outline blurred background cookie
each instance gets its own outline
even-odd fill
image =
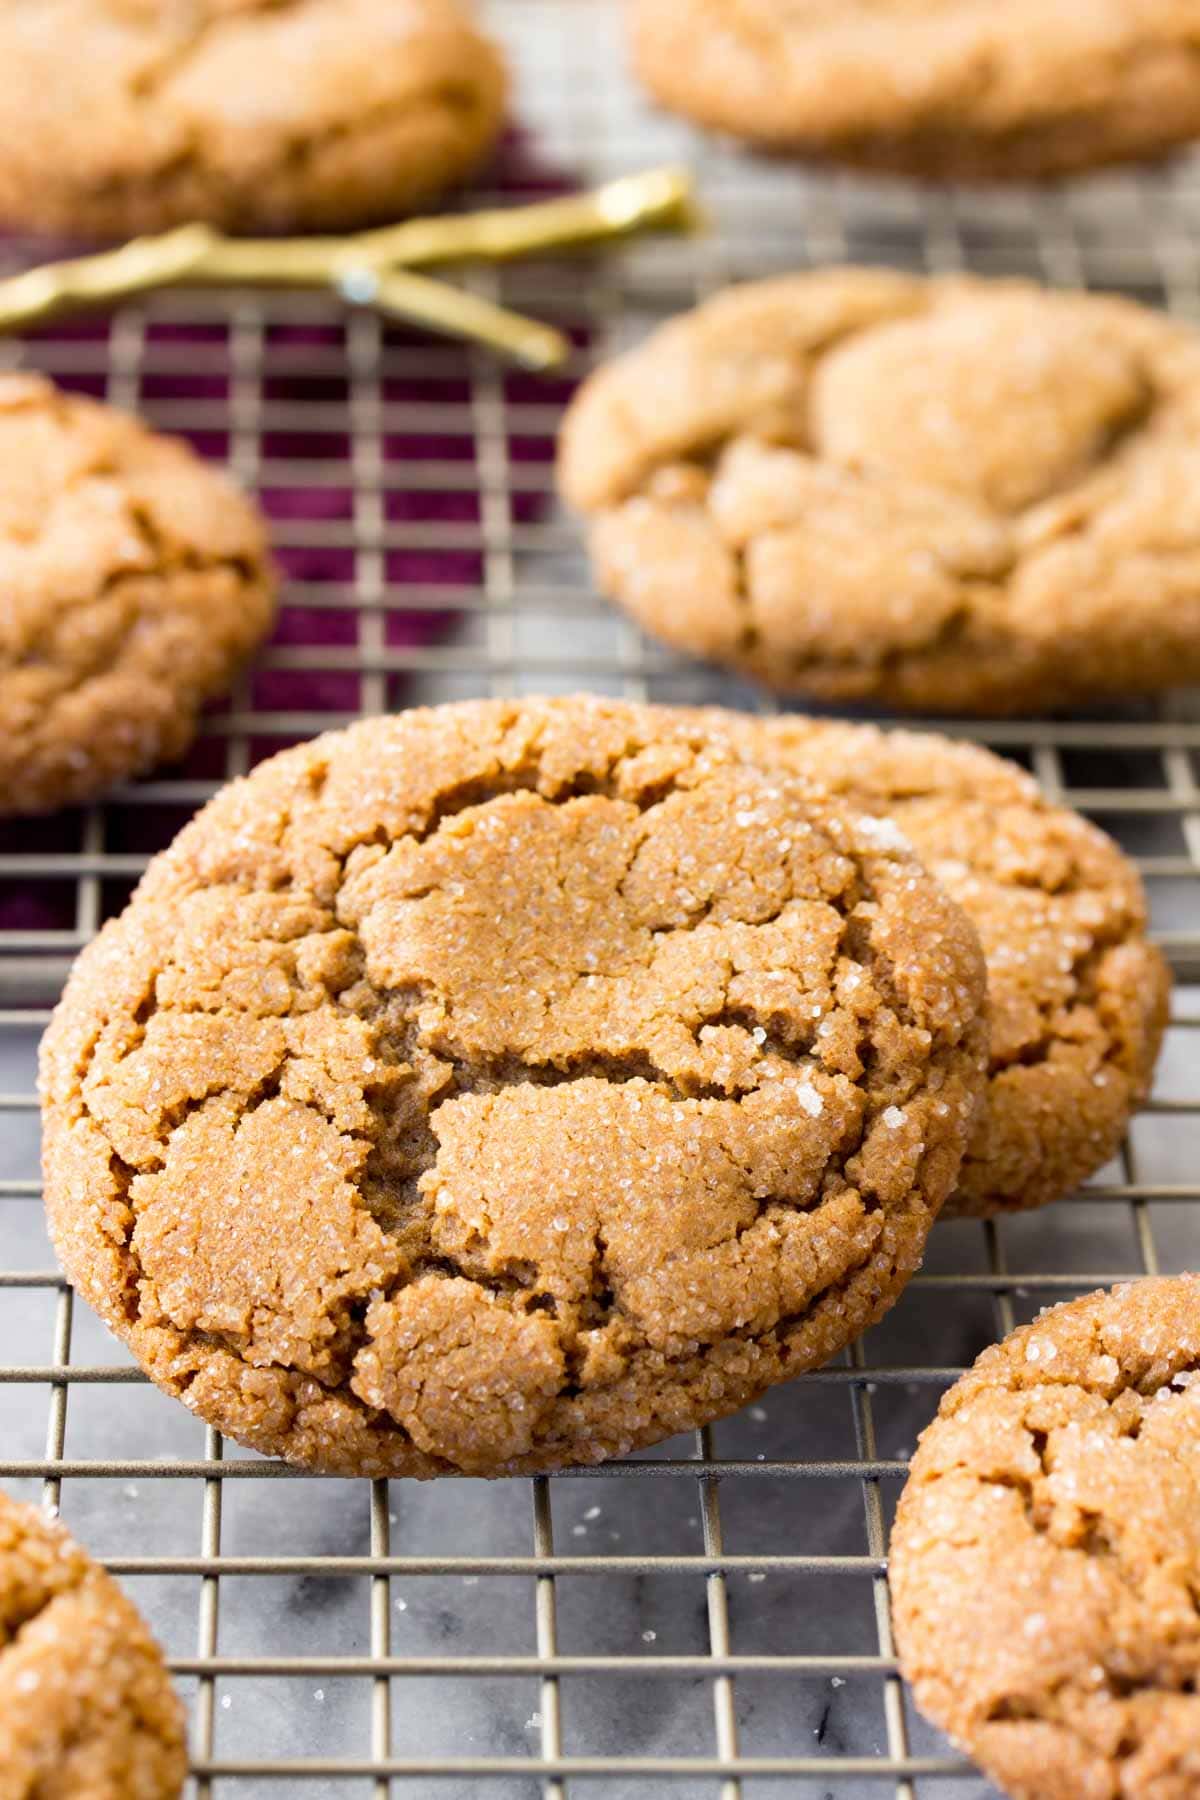
[[[198,219],[235,231],[331,230],[394,216],[465,178],[487,152],[501,127],[507,86],[502,61],[461,0],[36,0],[3,0],[0,12],[0,221],[69,234],[122,236]]]
[[[792,0],[631,0],[631,40],[635,68],[654,96],[678,113],[772,149],[824,156],[871,169],[937,178],[1038,179],[1162,153],[1200,134],[1200,11],[1192,0],[1078,0],[1050,6],[1019,0]]]
[[[976,278],[925,279],[864,269],[837,269],[736,287],[666,325],[586,381],[563,422],[558,473],[564,498],[588,516],[597,582],[656,636],[782,690],[938,712],[1022,713],[1099,696],[1159,690],[1200,680],[1200,334],[1130,301]]]
[[[182,444],[156,436],[135,419],[92,401],[62,392],[38,376],[0,376],[0,814],[44,811],[87,800],[123,779],[181,755],[192,739],[202,703],[222,692],[271,626],[275,585],[261,520],[247,498]]]
[[[0,1494],[0,1793],[8,1800],[172,1800],[182,1792],[187,1767],[183,1709],[174,1692],[159,1649],[140,1616],[117,1584],[71,1539],[59,1523]]]

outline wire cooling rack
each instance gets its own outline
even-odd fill
[[[728,279],[846,258],[941,270],[962,266],[1116,289],[1200,318],[1200,179],[1196,167],[981,198],[767,166],[650,114],[625,78],[610,0],[498,0],[490,14],[519,68],[518,124],[492,184],[503,194],[548,192],[677,157],[695,164],[715,223],[706,239],[641,246],[617,260],[524,267],[478,276],[482,288],[563,324],[579,348],[569,382],[540,382],[302,296],[171,295],[3,348],[72,387],[136,408],[231,466],[266,505],[288,581],[277,637],[185,763],[77,815],[0,826],[0,1472],[7,1490],[50,1501],[126,1583],[161,1635],[192,1706],[195,1796],[569,1796],[898,1795],[980,1800],[989,1790],[910,1710],[895,1672],[886,1594],[886,1528],[912,1443],[948,1381],[992,1338],[1047,1303],[1113,1279],[1200,1261],[1200,998],[1184,984],[1200,977],[1200,713],[1187,701],[1090,720],[962,728],[1032,767],[1050,792],[1096,816],[1139,860],[1180,985],[1158,1093],[1115,1163],[1072,1201],[1031,1219],[939,1225],[924,1272],[888,1319],[845,1359],[726,1423],[619,1465],[530,1482],[409,1484],[317,1481],[240,1452],[150,1388],[57,1276],[40,1219],[32,1081],[36,1039],[72,955],[122,902],[147,858],[218,784],[277,747],[361,713],[480,693],[588,688],[631,696],[760,704],[746,691],[657,651],[591,596],[574,529],[553,507],[550,456],[562,400],[586,365]],[[15,266],[46,249],[17,242],[4,255]]]

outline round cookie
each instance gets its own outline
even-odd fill
[[[501,59],[460,0],[130,0],[0,0],[0,217],[10,223],[71,234],[125,236],[199,219],[231,231],[335,231],[401,214],[468,176],[492,146],[503,120],[507,84]]]
[[[732,737],[751,759],[807,778],[903,831],[932,875],[963,908],[979,932],[987,963],[990,1058],[987,1098],[945,1214],[986,1216],[1040,1206],[1068,1194],[1117,1153],[1134,1109],[1147,1097],[1167,1019],[1170,977],[1162,954],[1146,939],[1146,901],[1137,871],[1108,836],[1072,810],[1047,803],[1031,776],[983,748],[937,736],[786,716],[764,720],[715,709],[694,714],[716,733]]]
[[[274,584],[262,523],[249,501],[181,444],[152,435],[139,421],[91,401],[62,393],[39,376],[0,375],[0,748],[0,813],[30,813],[88,800],[118,781],[180,756],[193,738],[201,705],[223,691],[272,625]]]
[[[900,1663],[921,1709],[979,1762],[989,1777],[1016,1800],[1193,1800],[1200,1788],[1200,1375],[1200,1276],[1142,1280],[1060,1306],[988,1350],[948,1394],[920,1442],[892,1532],[889,1571]]]
[[[857,268],[790,276],[732,289],[667,325],[587,380],[564,420],[558,465],[563,496],[588,516],[599,585],[669,644],[739,669],[777,689],[939,712],[1024,712],[1103,695],[1162,689],[1200,680],[1200,333],[1125,300],[959,277],[927,280]]]
[[[139,1614],[119,1587],[53,1520],[0,1494],[0,1800],[174,1800],[182,1791],[187,1771],[183,1709],[173,1689],[159,1649]]]
[[[1049,8],[1028,0],[790,0],[633,0],[630,17],[634,66],[652,93],[670,109],[773,150],[827,157],[873,170],[942,179],[1036,180],[1164,153],[1200,134],[1200,18],[1193,0],[1100,0]]]
[[[731,1412],[775,1382],[826,1360],[884,1312],[918,1264],[928,1231],[955,1178],[983,1084],[983,965],[973,928],[904,846],[783,774],[765,775],[653,709],[580,699],[461,704],[366,722],[277,756],[222,792],[152,865],[129,907],[81,956],[42,1047],[46,1193],[51,1232],[67,1273],[158,1383],[239,1441],[300,1463],[350,1474],[491,1474],[598,1461]]]

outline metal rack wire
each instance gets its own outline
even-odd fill
[[[613,1467],[498,1485],[321,1482],[239,1452],[155,1393],[73,1298],[53,1267],[38,1204],[33,1066],[37,1035],[72,955],[123,900],[146,858],[219,783],[278,746],[363,712],[478,693],[585,687],[640,697],[762,702],[648,645],[590,595],[573,528],[552,506],[550,448],[566,386],[515,376],[453,345],[434,346],[302,296],[176,295],[6,347],[27,365],[141,411],[229,463],[267,505],[289,582],[280,632],[185,763],[76,816],[0,827],[0,1475],[7,1490],[49,1499],[126,1582],[165,1640],[192,1705],[196,1796],[342,1795],[673,1795],[982,1796],[987,1788],[908,1708],[892,1660],[885,1564],[887,1522],[913,1439],[945,1386],[987,1341],[1046,1303],[1125,1275],[1195,1264],[1200,1220],[1200,999],[1181,984],[1158,1095],[1112,1167],[1069,1204],[1002,1225],[940,1225],[924,1272],[889,1319],[847,1358],[722,1426]],[[614,261],[504,270],[480,284],[570,329],[580,349],[572,373],[729,278],[845,258],[940,269],[962,266],[1114,288],[1200,318],[1200,183],[1194,163],[1153,178],[1123,175],[1037,196],[917,191],[763,165],[650,114],[625,78],[608,0],[495,0],[490,15],[518,63],[520,127],[497,178],[503,192],[544,191],[678,156],[695,161],[716,225],[704,240],[642,247]],[[961,727],[1031,766],[1050,792],[1097,817],[1139,860],[1180,983],[1200,977],[1200,713],[1188,701],[1087,721]]]

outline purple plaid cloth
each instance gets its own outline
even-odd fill
[[[353,714],[362,706],[362,675],[354,665],[362,634],[351,430],[352,366],[346,350],[350,324],[335,305],[306,300],[298,323],[295,306],[261,295],[262,355],[240,373],[240,392],[255,404],[249,424],[234,405],[236,323],[221,316],[211,295],[196,294],[194,319],[180,294],[164,309],[151,304],[135,367],[109,360],[111,321],[99,316],[64,320],[24,339],[24,363],[52,375],[62,386],[103,399],[113,393],[109,373],[119,366],[128,378],[116,397],[139,408],[150,422],[185,437],[201,455],[258,470],[258,497],[275,535],[284,588],[272,646],[299,653],[300,667],[253,667],[248,674],[249,704],[255,713]],[[472,376],[477,363],[466,347],[385,325],[378,398],[383,407],[383,643],[398,651],[434,644],[454,624],[456,597],[484,583]],[[75,928],[75,881],[57,878],[0,882],[0,930],[40,932]],[[509,460],[547,470],[553,459],[553,431],[522,432],[511,408],[559,409],[569,396],[570,382],[502,371]],[[190,804],[145,804],[105,809],[104,852],[143,855],[162,847],[190,814]],[[539,164],[531,147],[515,132],[507,138],[487,186],[517,201],[570,192],[576,184]],[[75,854],[83,847],[83,816],[70,812],[34,820],[0,820],[0,841],[11,854]],[[228,737],[215,728],[203,731],[183,763],[157,778],[212,781],[225,777]],[[24,240],[0,247],[0,259],[12,267],[69,253],[71,245]],[[517,491],[511,501],[514,525],[535,523],[546,505],[545,491]],[[120,878],[102,884],[105,916],[121,907],[133,881]],[[270,753],[301,733],[250,737],[251,759]],[[389,676],[388,704],[404,704],[404,676]],[[586,334],[558,319],[581,346]],[[214,728],[230,700],[212,708]],[[385,542],[390,527],[404,545]]]

